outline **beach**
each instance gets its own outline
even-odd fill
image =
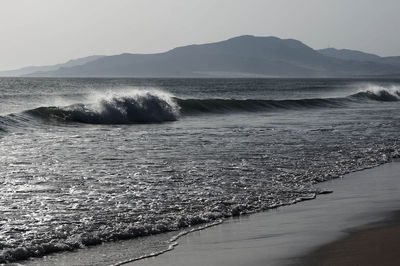
[[[228,220],[224,224],[185,236],[179,240],[179,245],[172,251],[159,256],[132,263],[127,265],[153,266],[158,265],[237,265],[394,265],[398,265],[399,235],[399,229],[398,216],[393,214],[399,209],[398,197],[400,190],[399,177],[400,163],[391,163],[379,167],[349,174],[343,178],[324,183],[320,185],[323,189],[334,190],[331,194],[317,196],[316,200],[307,201],[246,217]]]
[[[400,265],[400,258],[398,254],[400,254],[400,228],[398,216],[393,220],[389,220],[387,224],[376,225],[377,227],[372,229],[368,229],[352,233],[345,238],[336,242],[327,245],[320,248],[308,255],[304,261],[303,265],[318,265],[322,266],[335,265],[347,266],[354,265],[360,265],[371,266],[376,265],[391,266]]]

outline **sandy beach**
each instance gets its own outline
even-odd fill
[[[384,223],[373,224],[374,228],[354,232],[345,238],[329,244],[318,249],[306,256],[303,265],[327,266],[332,265],[339,265],[343,266],[360,265],[370,266],[379,265],[384,265],[391,266],[400,265],[400,221],[399,212]]]
[[[166,265],[200,265],[315,265],[399,265],[398,255],[399,249],[399,220],[393,215],[399,208],[398,196],[400,191],[399,177],[400,163],[391,163],[379,167],[349,174],[344,178],[321,184],[321,188],[333,190],[333,194],[321,195],[316,199],[241,218],[228,220],[224,224],[185,236],[179,240],[179,245],[172,251],[159,256],[128,264],[132,266],[137,265],[145,266]]]

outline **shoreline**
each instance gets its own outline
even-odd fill
[[[133,266],[137,265],[144,266],[167,265],[175,266],[186,265],[233,265],[237,266],[248,265],[310,265],[304,263],[316,258],[314,252],[319,252],[320,247],[325,247],[342,240],[353,234],[363,230],[373,230],[377,226],[393,225],[393,221],[388,215],[400,210],[400,205],[397,201],[400,190],[400,185],[396,184],[397,174],[400,170],[400,163],[393,162],[376,167],[351,173],[345,177],[321,183],[317,186],[327,190],[334,190],[334,193],[318,196],[317,200],[300,202],[294,205],[284,206],[277,209],[255,214],[248,217],[241,217],[228,220],[221,225],[188,235],[182,238],[174,250],[159,256],[127,264]]]

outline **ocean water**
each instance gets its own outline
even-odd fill
[[[151,241],[153,235],[220,221],[228,217],[256,212],[313,198],[320,192],[314,185],[319,182],[342,176],[347,173],[380,165],[400,156],[399,130],[400,126],[400,80],[322,79],[60,79],[0,78],[0,263],[19,261],[63,251],[73,251],[96,245],[123,245],[121,240],[131,239],[144,243],[151,242],[146,249],[114,258],[100,257],[97,265],[114,264],[160,250],[167,240],[158,245]]]

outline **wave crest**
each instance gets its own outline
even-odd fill
[[[179,115],[179,108],[169,95],[161,92],[141,91],[137,91],[128,95],[119,95],[108,97],[101,96],[94,104],[76,104],[65,107],[41,107],[24,112],[43,119],[94,124],[124,124],[147,123],[152,123],[170,121],[174,121],[178,119]]]
[[[389,87],[376,86],[376,85],[372,86],[372,85],[368,87],[367,88],[360,91],[354,95],[353,96],[360,98],[365,98],[370,100],[381,101],[400,101],[400,87],[395,86]]]

